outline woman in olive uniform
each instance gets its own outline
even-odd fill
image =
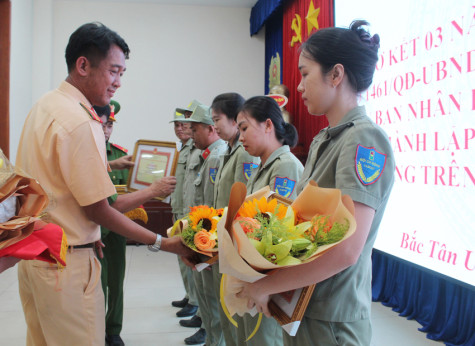
[[[260,162],[259,158],[249,155],[244,149],[239,140],[240,135],[237,124],[237,115],[240,108],[243,104],[245,100],[242,96],[236,93],[224,93],[215,97],[211,106],[212,116],[216,130],[221,139],[227,141],[228,147],[226,153],[221,156],[219,168],[215,179],[214,200],[214,206],[216,209],[225,207],[228,205],[231,188],[234,182],[241,182],[246,184],[253,170]],[[235,340],[236,336],[235,327],[230,323],[220,304],[219,309],[219,317],[222,330],[226,345],[229,346],[235,345]],[[216,295],[219,301],[220,293],[220,285],[222,276],[219,272],[219,262],[212,266],[214,284]]]
[[[247,184],[247,193],[251,194],[268,185],[270,189],[285,197],[292,199],[296,198],[296,185],[303,171],[303,164],[290,152],[290,148],[296,145],[298,138],[297,131],[293,125],[285,122],[280,108],[275,100],[266,96],[257,96],[247,100],[239,112],[237,119],[240,132],[240,140],[246,151],[251,155],[260,157],[261,164],[254,170]],[[246,313],[242,318],[234,316],[238,322],[237,337],[238,345],[283,345],[282,328],[273,318],[263,317],[261,324],[257,332],[250,340],[246,342],[247,337],[252,333],[256,326],[259,314],[254,317]]]
[[[294,126],[284,121],[280,107],[272,98],[265,96],[256,96],[246,101],[237,118],[241,135],[240,139],[245,149],[252,155],[260,157],[261,163],[252,175],[247,184],[248,195],[268,185],[271,190],[276,192],[285,197],[292,199],[296,198],[296,185],[303,171],[303,164],[290,152],[290,148],[296,145],[298,136]]]
[[[303,175],[297,187],[299,193],[310,180],[315,180],[321,187],[341,189],[342,194],[348,194],[355,203],[356,231],[352,236],[320,257],[305,265],[280,270],[276,274],[245,286],[240,296],[249,298],[249,306],[256,305],[257,310],[269,314],[268,305],[269,295],[317,283],[316,287],[295,338],[284,334],[285,345],[370,345],[371,337],[370,311],[371,305],[371,253],[379,225],[393,185],[395,164],[393,152],[386,134],[372,121],[367,117],[364,106],[358,106],[358,94],[366,90],[371,84],[378,56],[379,35],[371,36],[362,26],[369,24],[363,20],[352,23],[349,29],[339,28],[328,28],[317,31],[303,44],[298,66],[302,76],[298,89],[310,113],[316,115],[325,114],[330,125],[318,134],[312,143]]]

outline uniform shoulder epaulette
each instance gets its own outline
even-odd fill
[[[110,145],[124,152],[124,153],[128,153],[128,150],[126,148],[122,147],[119,145],[112,143],[110,143]]]
[[[89,108],[82,102],[80,102],[80,104],[83,108],[93,120],[97,121],[102,124],[102,122],[101,120],[93,108]]]

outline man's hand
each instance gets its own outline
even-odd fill
[[[132,160],[132,155],[126,155],[114,160],[108,162],[112,170],[118,170],[127,169],[134,166],[135,163]]]
[[[164,177],[160,179],[154,181],[150,186],[151,189],[154,197],[162,197],[162,198],[166,197],[172,193],[175,189],[176,185],[176,178],[172,176],[168,177]]]
[[[103,240],[99,240],[94,243],[95,245],[95,247],[98,258],[102,259],[104,257],[103,250],[102,250],[105,246],[105,244],[101,241]]]
[[[194,265],[201,262],[201,261],[197,253],[192,250],[184,245],[179,236],[175,236],[170,238],[162,238],[162,243],[161,250],[169,252],[174,253],[182,257],[182,259],[187,266],[194,268]]]

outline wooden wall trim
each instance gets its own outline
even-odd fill
[[[11,32],[11,4],[10,0],[0,0],[0,147],[6,156],[9,157],[9,142],[10,138],[9,133],[9,112],[10,68],[10,54]]]

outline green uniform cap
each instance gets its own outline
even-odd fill
[[[191,122],[207,124],[208,125],[214,125],[214,121],[212,120],[212,116],[209,107],[204,105],[200,105],[196,107],[196,108],[193,112],[190,118],[187,119],[187,121]]]
[[[185,114],[185,112],[193,112],[196,108],[197,106],[201,104],[202,103],[196,100],[194,100],[190,102],[190,103],[187,107],[183,108],[176,108],[176,112],[183,114]]]
[[[120,106],[120,105],[117,101],[113,100],[111,100],[110,103],[111,112],[110,113],[109,120],[115,122],[116,120],[115,115],[119,113],[121,107]]]
[[[172,121],[168,122],[170,123],[175,122],[184,122],[188,120],[189,119],[186,119],[184,114],[178,111],[179,109],[180,108],[176,108],[174,113],[174,117]]]

